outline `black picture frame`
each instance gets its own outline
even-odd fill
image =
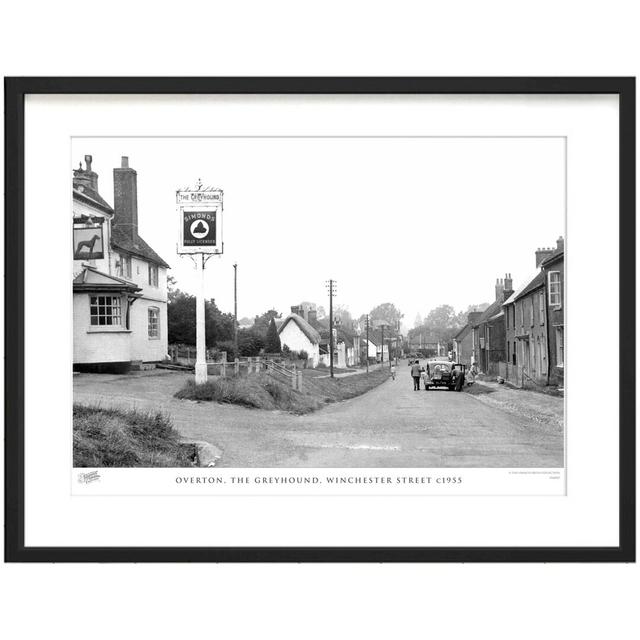
[[[623,77],[281,77],[5,77],[5,478],[5,562],[26,562],[635,562],[635,175],[635,78]],[[25,342],[24,321],[24,218],[25,98],[29,94],[471,94],[615,94],[619,97],[620,281],[620,337],[626,348],[620,348],[619,485],[619,545],[610,547],[233,547],[204,548],[200,547],[26,547],[24,539],[24,346]]]

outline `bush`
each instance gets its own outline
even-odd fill
[[[226,351],[227,355],[227,362],[232,362],[236,359],[237,355],[235,348],[235,343],[231,340],[217,342],[216,347],[221,351]]]
[[[174,429],[169,417],[161,413],[147,413],[134,410],[125,411],[74,404],[73,411],[73,455],[75,467],[184,467],[193,466],[193,452],[189,450],[189,446],[181,443],[179,435]]]
[[[185,386],[175,394],[176,398],[200,401],[211,401],[241,405],[246,407],[273,410],[279,409],[296,413],[305,413],[316,408],[317,404],[314,400],[294,390],[289,386],[276,380],[268,375],[255,375],[239,378],[222,378],[211,380],[204,384],[198,386],[194,380],[189,380]]]

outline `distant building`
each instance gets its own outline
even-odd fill
[[[468,314],[467,318],[467,322],[453,339],[453,361],[470,366],[473,354],[474,356],[473,345],[473,329],[474,323],[482,316],[482,311],[473,311]]]
[[[292,307],[292,312],[281,321],[278,326],[278,331],[282,347],[287,347],[292,351],[299,351],[303,350],[307,352],[309,361],[312,367],[317,367],[320,361],[320,349],[321,337],[318,331],[302,316],[297,313],[298,308]]]
[[[114,169],[114,208],[99,195],[98,176],[92,169],[92,156],[86,155],[84,170],[81,165],[73,174],[73,237],[74,371],[126,371],[137,363],[162,361],[168,352],[167,327],[167,270],[170,266],[138,235],[137,173],[128,166],[128,158],[122,157],[122,167]]]
[[[492,373],[498,362],[503,361],[505,357],[505,318],[502,306],[505,301],[513,292],[512,279],[510,274],[506,274],[504,279],[497,279],[495,287],[495,300],[478,318],[473,321],[472,346],[474,357],[480,371],[486,373]]]
[[[417,352],[425,354],[427,357],[444,355],[446,344],[441,343],[438,337],[425,327],[417,331],[412,329],[411,335],[408,339],[408,348],[410,352]]]

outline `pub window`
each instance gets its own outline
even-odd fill
[[[562,288],[559,271],[550,271],[548,275],[549,303],[549,305],[559,307],[562,303]]]
[[[131,278],[131,257],[125,254],[119,254],[119,257],[117,269],[117,276],[125,278]]]
[[[148,307],[148,338],[159,338],[159,309],[156,307]]]
[[[149,285],[153,287],[158,287],[158,269],[157,265],[149,264]]]
[[[122,311],[121,298],[118,296],[90,296],[90,324],[94,326],[107,326],[122,325]]]

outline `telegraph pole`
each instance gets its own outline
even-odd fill
[[[330,279],[327,284],[329,293],[329,313],[330,335],[330,375],[333,379],[334,375],[334,348],[333,327],[334,323],[333,312],[333,297],[335,294],[335,289],[336,283],[334,280]]]
[[[400,327],[400,321],[398,318],[397,322],[396,331],[396,337],[395,358],[395,362],[396,368],[398,365],[398,342]]]
[[[234,263],[233,267],[234,269],[234,352],[234,360],[238,358],[238,329],[237,306],[237,263]]]

